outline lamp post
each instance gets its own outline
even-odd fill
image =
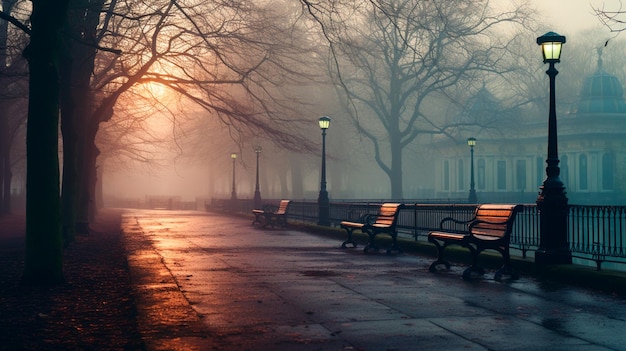
[[[540,243],[535,255],[535,263],[539,265],[556,264],[571,264],[572,260],[571,252],[569,248],[567,230],[568,204],[564,186],[559,176],[560,172],[558,155],[557,124],[555,106],[555,78],[558,72],[555,68],[555,63],[560,62],[561,47],[566,41],[565,37],[553,32],[549,32],[537,38],[537,44],[541,46],[543,55],[544,63],[549,63],[549,68],[546,72],[550,78],[549,90],[548,151],[546,163],[546,176],[536,202],[540,217]]]
[[[329,200],[328,193],[326,187],[326,168],[325,145],[326,131],[329,127],[331,119],[327,116],[319,117],[319,125],[322,132],[322,154],[321,175],[321,179],[320,190],[318,198],[318,225],[328,226],[330,225],[329,218]]]
[[[232,185],[231,200],[236,200],[237,198],[236,194],[235,175],[235,163],[237,156],[237,154],[235,153],[231,153],[230,156],[232,160],[233,169],[232,174]]]
[[[259,157],[262,150],[261,146],[257,145],[255,148],[256,158],[256,182],[254,196],[254,207],[258,209],[259,208],[261,207],[261,198],[259,182]]]
[[[470,153],[471,157],[470,162],[470,188],[468,200],[468,203],[473,204],[477,204],[477,197],[475,188],[474,173],[474,147],[476,144],[476,140],[473,136],[467,139],[467,144],[470,148]]]

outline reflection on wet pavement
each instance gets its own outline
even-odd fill
[[[250,219],[191,211],[133,211],[124,214],[125,235],[151,243],[160,261],[201,321],[214,349],[227,350],[541,350],[623,350],[626,342],[623,332],[626,328],[626,302],[613,297],[566,286],[539,284],[526,276],[515,282],[499,283],[488,278],[469,283],[460,279],[461,266],[448,273],[429,274],[428,266],[432,258],[407,255],[364,254],[361,250],[341,249],[339,242],[295,230],[264,230],[250,226]]]

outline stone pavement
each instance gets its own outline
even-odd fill
[[[194,211],[148,211],[130,210],[125,212],[122,222],[138,316],[139,329],[148,350],[500,350],[626,350],[626,300],[609,294],[562,284],[541,282],[524,275],[517,281],[495,282],[490,274],[471,283],[461,279],[462,267],[435,274],[427,271],[432,258],[413,255],[364,254],[361,249],[340,249],[340,241],[295,230],[263,230],[251,226],[248,219]]]

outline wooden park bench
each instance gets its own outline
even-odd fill
[[[281,200],[278,208],[275,212],[266,206],[264,210],[258,209],[251,210],[255,217],[255,218],[251,225],[258,223],[264,228],[269,226],[273,228],[276,227],[282,227],[284,228],[287,224],[287,218],[286,216],[288,208],[292,200]]]
[[[363,251],[367,253],[370,249],[379,250],[375,243],[375,237],[379,234],[387,234],[391,236],[392,240],[392,245],[387,251],[387,253],[394,251],[402,252],[397,245],[397,231],[396,227],[399,211],[403,205],[396,203],[386,203],[381,205],[377,215],[371,214],[364,217],[362,222],[358,222],[344,221],[340,222],[340,227],[347,231],[347,240],[342,243],[342,247],[345,248],[347,244],[352,244],[354,248],[358,245],[353,241],[352,234],[354,230],[359,230],[368,235],[369,240]]]
[[[437,266],[443,264],[449,270],[450,264],[444,257],[444,251],[446,247],[455,244],[460,245],[470,250],[472,257],[472,265],[463,272],[463,279],[471,279],[473,273],[484,275],[484,270],[478,266],[478,257],[481,252],[488,249],[497,250],[503,257],[503,266],[495,272],[494,280],[501,280],[503,274],[509,275],[511,279],[519,279],[518,275],[510,265],[509,243],[513,223],[517,213],[523,210],[523,205],[487,204],[478,206],[472,219],[465,221],[461,221],[448,217],[443,219],[440,224],[441,231],[429,232],[428,241],[436,245],[438,256],[437,260],[432,263],[428,269],[432,272],[437,271]],[[443,228],[450,228],[449,224],[456,224],[467,225],[467,231],[461,232],[456,232]]]

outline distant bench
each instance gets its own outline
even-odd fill
[[[278,208],[275,212],[268,209],[263,210],[257,209],[252,210],[252,213],[256,216],[252,224],[258,223],[264,228],[270,226],[273,228],[278,226],[280,227],[284,227],[287,225],[286,216],[289,205],[293,201],[289,200],[281,200]]]
[[[473,218],[467,221],[461,221],[448,217],[443,219],[440,224],[441,231],[429,232],[428,241],[436,245],[438,256],[437,260],[432,263],[428,269],[432,272],[436,271],[438,265],[443,264],[449,270],[450,264],[444,257],[444,251],[447,246],[457,244],[467,248],[471,251],[472,265],[463,272],[463,279],[470,279],[473,273],[484,274],[483,270],[477,264],[478,256],[483,250],[492,249],[497,251],[502,255],[503,261],[502,267],[496,271],[494,278],[500,281],[503,274],[507,274],[513,279],[519,279],[518,274],[511,268],[510,261],[509,245],[513,222],[517,213],[523,210],[523,205],[484,204],[477,207]],[[454,232],[444,229],[447,222],[467,225],[467,233]]]
[[[354,248],[358,245],[352,240],[352,234],[354,230],[359,230],[368,235],[369,241],[363,251],[367,253],[370,249],[379,250],[375,243],[375,237],[379,234],[387,234],[391,236],[392,240],[392,246],[386,251],[389,253],[394,250],[400,252],[401,251],[397,244],[397,231],[396,227],[399,211],[403,205],[396,203],[386,203],[381,205],[377,215],[370,214],[366,216],[362,222],[358,222],[344,221],[340,222],[340,227],[347,231],[347,240],[342,243],[342,247],[345,248],[347,244],[352,244]]]

